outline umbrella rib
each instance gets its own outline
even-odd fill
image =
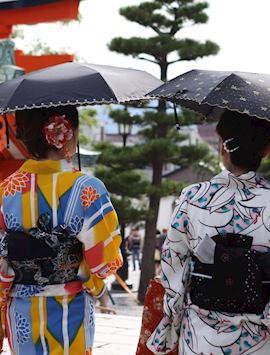
[[[212,91],[216,89],[216,88],[222,84],[233,75],[234,75],[236,74],[232,73],[228,76],[227,76],[216,85],[214,86],[213,90],[210,91]],[[203,104],[203,101],[209,96],[209,92],[201,101],[200,104]]]
[[[6,106],[5,107],[2,111],[3,111],[3,113],[10,111],[8,110],[10,101],[11,101],[12,97],[17,91],[25,81],[25,77],[18,85],[14,91],[9,95]]]

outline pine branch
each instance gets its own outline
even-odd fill
[[[157,26],[153,25],[149,26],[158,34],[161,35],[164,33],[161,31],[160,30]]]
[[[178,59],[168,62],[168,65],[170,65],[181,61],[188,60],[183,58],[178,58]]]
[[[169,34],[173,36],[180,30],[180,28],[177,23],[177,10],[175,7],[174,12],[174,20],[172,24],[171,30],[170,30]]]
[[[143,60],[156,64],[160,64],[158,62],[144,57],[138,56],[137,58],[141,60]]]

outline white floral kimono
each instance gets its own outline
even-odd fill
[[[270,252],[270,183],[252,171],[240,176],[236,176],[225,170],[208,182],[194,184],[184,189],[179,199],[172,218],[171,227],[164,245],[162,255],[162,283],[165,289],[164,304],[164,317],[148,341],[148,347],[155,354],[165,354],[169,352],[179,343],[179,355],[234,355],[247,354],[270,355],[270,303],[267,304],[263,313],[259,315],[247,314],[224,313],[202,309],[192,303],[186,287],[190,277],[191,254],[199,257],[198,252],[201,244],[206,238],[225,233],[237,233],[253,237],[252,248],[264,252]]]

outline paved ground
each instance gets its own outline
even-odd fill
[[[96,335],[94,347],[93,355],[135,355],[136,353],[137,345],[139,337],[141,322],[141,317],[136,317],[113,315],[105,315],[97,314],[96,327]]]
[[[96,314],[96,331],[94,349],[93,355],[135,355],[137,347],[141,324],[141,318],[143,307],[136,304],[133,299],[125,292],[111,293],[115,302],[115,306],[109,304],[109,307],[114,309],[117,314],[113,315]],[[129,269],[129,279],[133,285],[132,291],[136,296],[139,282],[140,272]]]
[[[111,292],[112,296],[116,304],[113,307],[111,303],[109,303],[109,307],[110,307],[114,308],[118,315],[132,316],[139,317],[141,316],[143,308],[142,306],[138,306],[132,297],[125,292]],[[129,281],[133,284],[132,291],[135,297],[136,295],[137,297],[137,292],[139,284],[140,272],[139,270],[134,271],[130,269],[129,270]],[[113,281],[113,276],[112,278],[110,281]]]

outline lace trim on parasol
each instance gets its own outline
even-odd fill
[[[100,100],[90,99],[92,100],[85,99],[81,101],[79,100],[71,101],[69,100],[65,101],[51,102],[47,104],[46,103],[42,103],[38,105],[36,104],[25,105],[12,107],[8,107],[5,109],[1,109],[0,107],[0,113],[3,114],[16,111],[18,110],[22,110],[38,108],[46,108],[71,105],[76,105],[80,106],[87,105],[109,104],[119,104],[127,102],[138,101],[143,101],[151,99],[151,97],[149,96],[145,96],[143,97],[132,97],[116,99],[112,98],[109,100],[104,99]]]
[[[202,103],[204,99],[196,101],[186,97],[174,96],[173,92],[168,94],[164,95],[160,94],[150,95],[150,97],[149,98],[149,94],[146,99],[161,99],[166,100],[166,98],[168,102],[177,103],[177,100],[187,101],[191,101],[201,105],[201,104],[204,105],[205,104],[213,107],[217,107],[223,109],[228,109],[228,110],[233,112],[237,112],[241,114],[247,114],[247,115],[256,117],[260,119],[263,119],[269,122],[269,118],[268,117],[257,115],[259,114],[251,113],[250,111],[246,110],[241,111],[237,109],[232,109],[225,105],[214,105],[206,101]],[[185,107],[192,111],[196,113],[201,113],[189,107]],[[170,102],[168,98],[172,99]],[[202,112],[201,115],[203,115]]]

